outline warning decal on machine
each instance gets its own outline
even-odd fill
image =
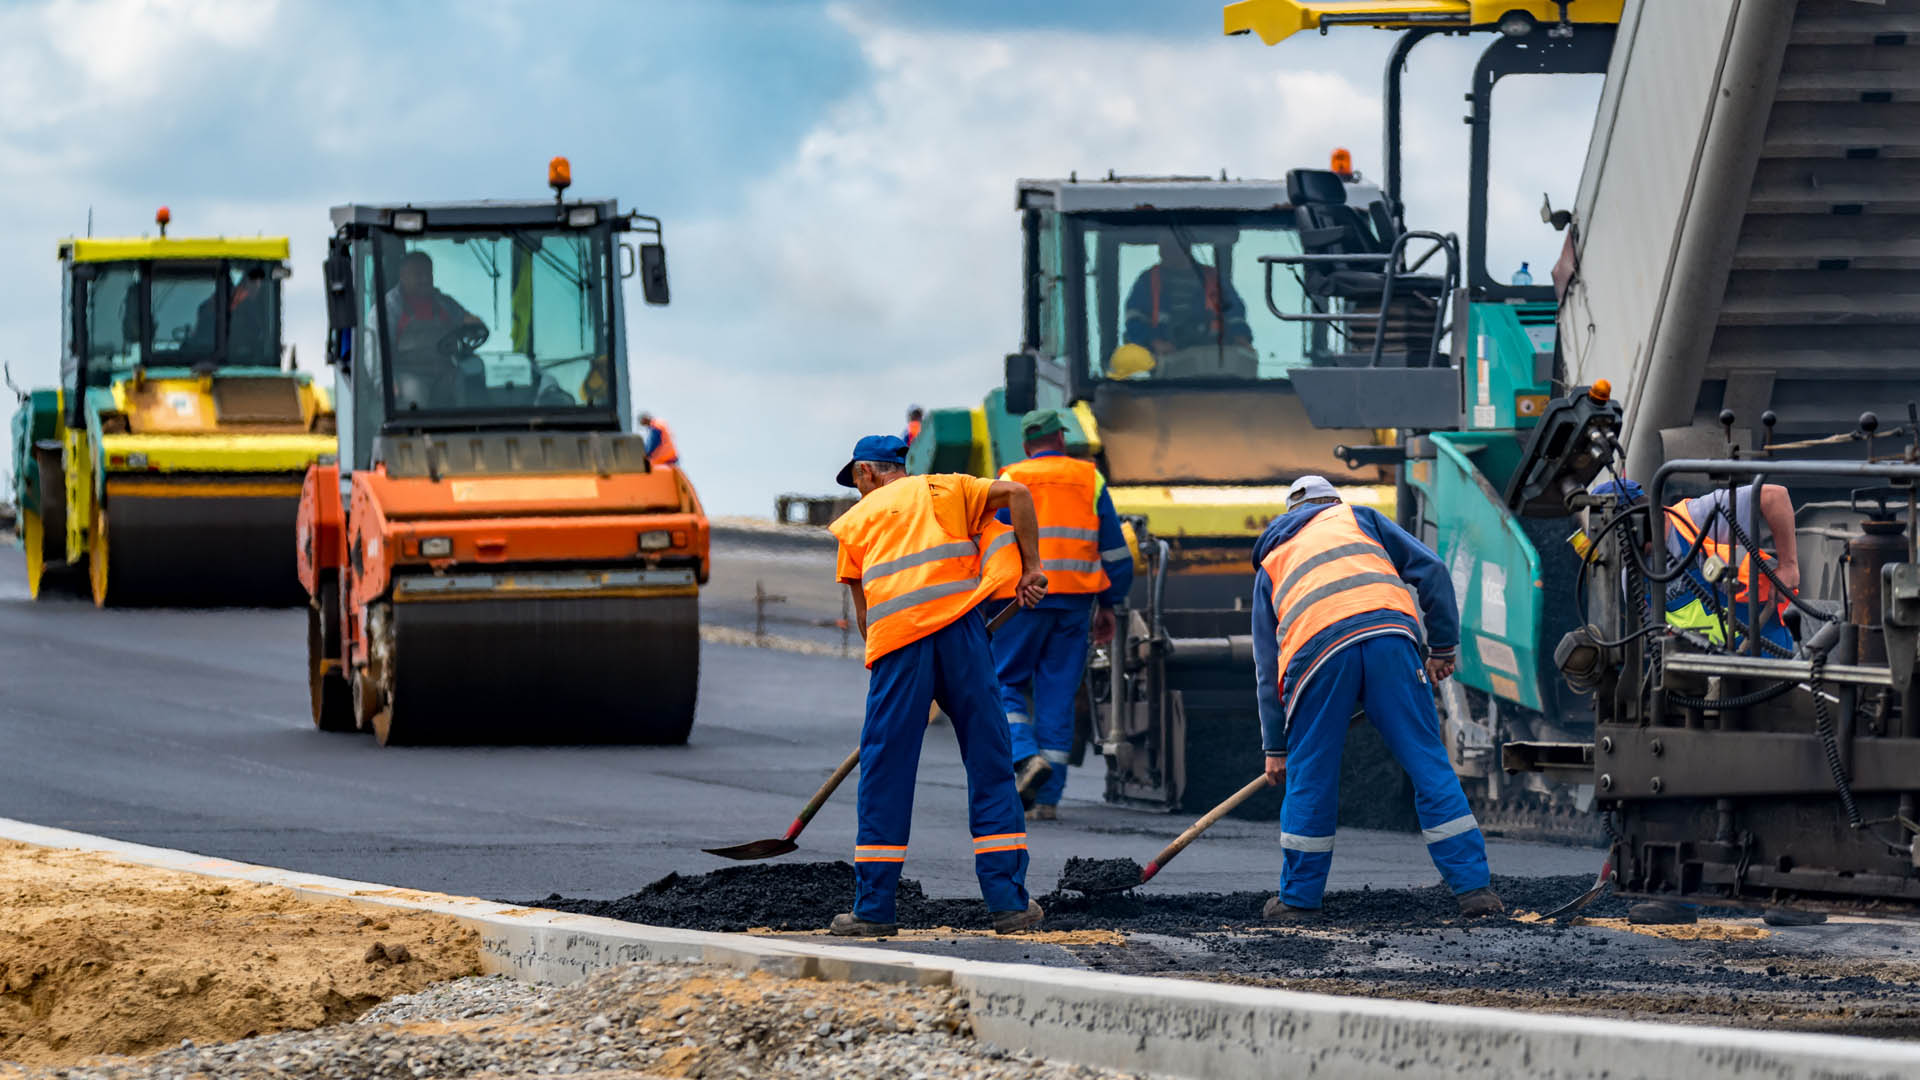
[[[507,477],[452,481],[450,486],[454,502],[520,502],[558,500],[581,500],[597,498],[599,492],[597,479],[591,477]]]

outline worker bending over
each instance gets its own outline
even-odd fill
[[[656,465],[677,466],[679,462],[677,451],[669,428],[649,412],[643,410],[637,417],[639,432],[645,440],[649,463]]]
[[[1029,411],[1021,420],[1026,459],[1004,467],[1000,478],[1021,483],[1031,492],[1038,521],[1041,567],[1048,579],[1047,597],[1032,609],[1016,615],[992,638],[1002,706],[1009,722],[1019,791],[1039,820],[1054,820],[1066,781],[1066,772],[1075,731],[1075,699],[1084,674],[1090,631],[1093,642],[1105,645],[1115,636],[1115,607],[1130,589],[1133,570],[1131,554],[1103,480],[1093,463],[1066,456],[1064,422],[1055,409]],[[1014,587],[1010,582],[994,594],[1010,602]],[[1002,534],[989,544],[1004,544],[1012,541],[1012,534]]]
[[[1254,549],[1253,638],[1258,702],[1268,778],[1286,785],[1281,814],[1283,862],[1280,894],[1266,903],[1264,917],[1279,922],[1313,916],[1320,909],[1334,844],[1341,756],[1350,719],[1359,705],[1413,782],[1416,811],[1430,855],[1466,917],[1500,914],[1505,906],[1491,888],[1483,834],[1470,811],[1441,739],[1429,681],[1450,677],[1460,622],[1450,579],[1442,560],[1409,534],[1370,508],[1346,506],[1326,479],[1311,475],[1294,482],[1287,495],[1287,512],[1268,527]],[[1420,616],[1425,620],[1428,650],[1422,669]],[[1406,586],[1418,591],[1418,614]]]
[[[829,527],[839,542],[837,576],[849,587],[871,674],[861,742],[854,909],[833,918],[830,933],[843,936],[885,936],[897,931],[895,897],[908,846],[915,781],[930,705],[937,701],[951,719],[968,776],[970,817],[976,872],[997,933],[1011,933],[1037,926],[1044,913],[1029,897],[1024,881],[1028,856],[1023,812],[1016,789],[1005,714],[1000,709],[986,627],[974,608],[1005,582],[1013,581],[1017,603],[1029,608],[1046,596],[1032,497],[1020,483],[958,475],[908,476],[905,471],[906,442],[891,435],[861,438],[837,481],[860,490],[861,500]],[[1007,559],[985,566],[979,538],[1000,508],[1008,511],[1019,557],[1018,572]]]

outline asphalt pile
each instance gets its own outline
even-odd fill
[[[946,989],[797,980],[691,965],[635,963],[565,988],[526,985],[495,977],[462,979],[380,1005],[353,1023],[214,1045],[186,1043],[142,1059],[105,1059],[77,1067],[25,1073],[34,1080],[286,1080],[287,1076],[355,1080],[417,1080],[421,1077],[768,1077],[953,1080],[1016,1075],[1044,1080],[1099,1080],[1122,1075],[1010,1052],[973,1039],[967,1001]]]
[[[1098,895],[1125,891],[1138,886],[1145,869],[1131,859],[1093,859],[1071,856],[1065,865],[1059,881],[1059,890]]]

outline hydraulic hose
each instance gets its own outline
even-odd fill
[[[1863,828],[1863,820],[1853,795],[1843,764],[1830,713],[1821,691],[1822,679],[1827,657],[1825,649],[1810,655],[1811,671],[1808,681],[1814,701],[1815,727],[1844,813],[1851,828],[1857,830]]]

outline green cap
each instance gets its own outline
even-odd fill
[[[1023,438],[1031,439],[1065,431],[1065,426],[1058,410],[1049,408],[1030,411],[1023,416],[1021,426]]]

